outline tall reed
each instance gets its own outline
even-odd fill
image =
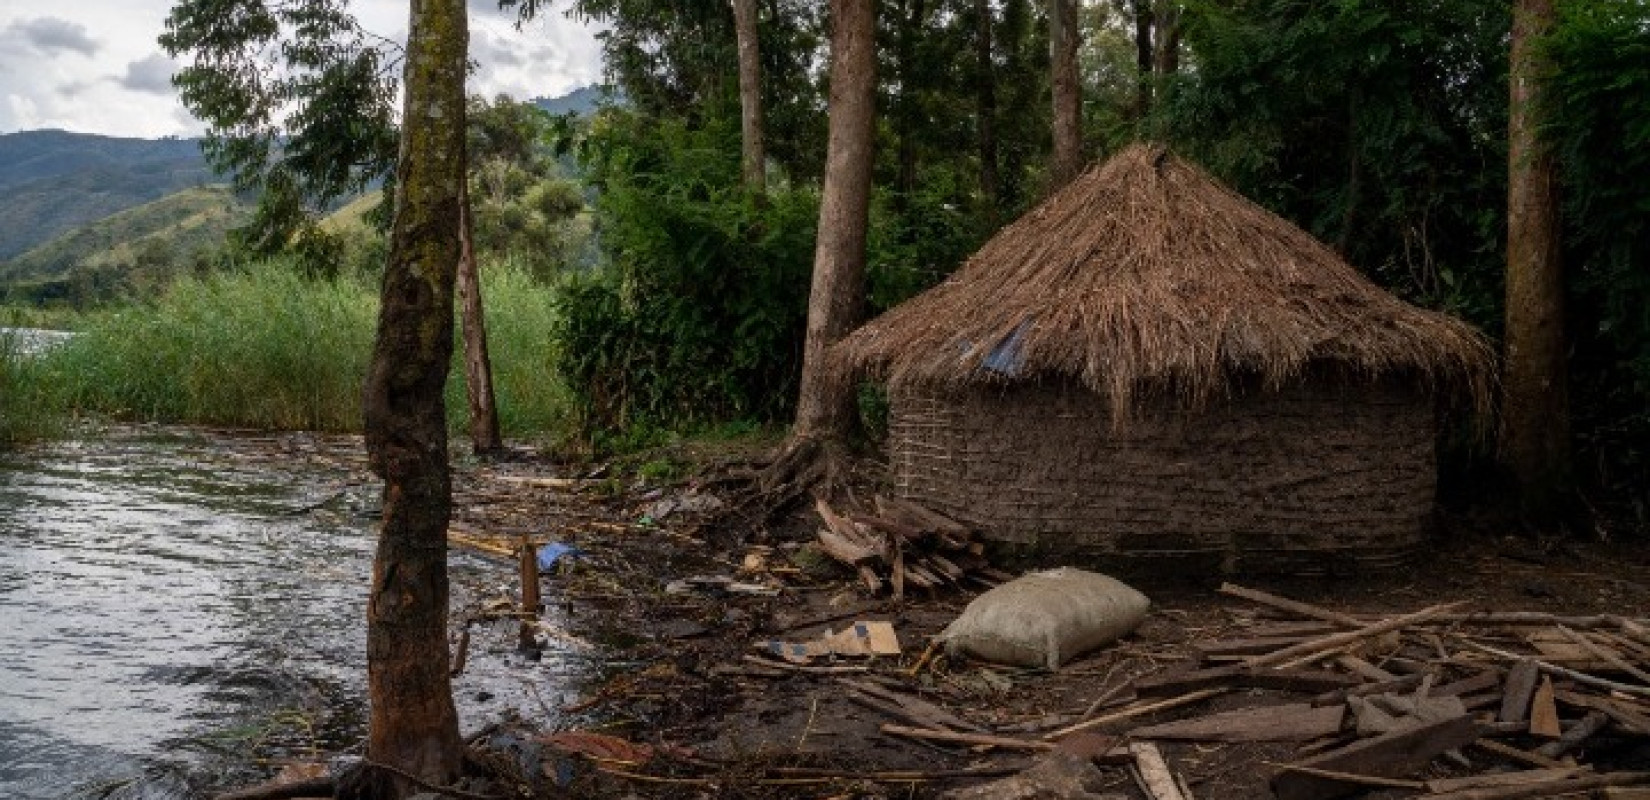
[[[377,288],[364,278],[308,279],[284,261],[270,261],[223,273],[182,279],[154,302],[88,318],[81,335],[46,358],[57,402],[69,409],[151,421],[278,429],[358,431],[361,425],[360,394],[371,351],[377,307]],[[569,417],[548,336],[552,290],[532,279],[525,269],[506,263],[483,266],[483,283],[501,425],[506,437],[561,438]],[[466,423],[461,356],[456,355],[447,393],[450,419],[457,430]]]

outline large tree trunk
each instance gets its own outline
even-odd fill
[[[457,271],[457,294],[461,307],[461,312],[470,432],[473,449],[478,454],[494,452],[503,449],[494,392],[477,261],[474,252],[473,227],[467,182],[460,184],[460,259]]]
[[[742,173],[744,185],[753,192],[762,193],[765,189],[765,166],[760,49],[759,45],[757,0],[732,0],[737,42],[742,134]]]
[[[827,348],[845,336],[863,318],[866,246],[872,168],[875,91],[875,10],[873,0],[831,0],[832,33],[827,154],[809,306],[801,384],[793,442],[840,443],[852,429],[854,414],[853,384],[828,362]]]
[[[1078,49],[1077,0],[1050,0],[1049,23],[1053,109],[1053,151],[1050,180],[1051,191],[1061,187],[1077,176],[1083,166],[1081,139],[1081,93],[1077,57]]]
[[[1543,78],[1546,68],[1537,50],[1539,40],[1555,22],[1553,0],[1516,0],[1510,62],[1508,228],[1505,364],[1503,377],[1501,454],[1506,466],[1519,485],[1528,510],[1543,516],[1553,513],[1569,488],[1570,470],[1568,408],[1563,309],[1564,282],[1560,258],[1554,158],[1539,136],[1539,117]]]
[[[993,17],[990,0],[973,0],[976,17],[976,63],[978,72],[976,89],[978,154],[980,190],[986,207],[987,219],[994,227],[999,215],[998,202],[999,188],[996,125],[997,108],[995,86],[995,67],[993,55]]]
[[[1143,118],[1150,110],[1152,98],[1152,75],[1154,60],[1154,52],[1152,31],[1154,18],[1151,0],[1133,0],[1137,79],[1134,114],[1136,118]]]
[[[431,783],[449,785],[460,773],[461,745],[448,672],[446,534],[450,511],[450,481],[443,393],[453,346],[453,286],[460,253],[459,220],[465,176],[465,81],[467,38],[465,0],[412,0],[410,32],[404,66],[405,101],[390,252],[383,279],[377,335],[363,399],[367,450],[373,471],[384,479],[382,520],[367,611],[367,649],[370,714],[366,759]],[[380,784],[370,790],[382,797],[405,796],[413,786],[389,771],[369,770]]]

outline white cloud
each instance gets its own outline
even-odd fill
[[[157,52],[156,39],[175,0],[79,0],[52,6],[52,16],[24,12],[19,2],[0,2],[0,133],[44,127],[126,136],[197,135],[203,128],[180,104],[169,78],[178,65]],[[469,82],[470,92],[490,96],[503,92],[519,98],[559,95],[599,80],[601,68],[595,27],[567,19],[556,9],[516,31],[514,13],[498,11],[494,0],[469,0],[472,58],[478,65]],[[350,7],[369,31],[398,42],[405,40],[409,12],[407,0],[354,0]]]
[[[40,17],[31,19],[13,21],[0,35],[0,41],[15,42],[44,54],[50,54],[62,51],[72,51],[88,56],[96,55],[100,45],[89,36],[85,26],[54,17]]]
[[[121,85],[131,90],[169,96],[175,92],[170,80],[178,65],[173,60],[160,53],[155,53],[146,58],[128,63],[125,76],[118,80]]]

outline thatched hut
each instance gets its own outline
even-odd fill
[[[1483,409],[1491,378],[1492,353],[1469,325],[1411,306],[1370,283],[1322,243],[1159,147],[1137,144],[1089,171],[991,239],[948,280],[862,327],[836,348],[842,366],[885,379],[891,396],[889,450],[896,493],[977,524],[999,540],[1100,554],[1193,556],[1223,569],[1295,568],[1310,563],[1392,564],[1423,540],[1434,511],[1436,418],[1440,396],[1467,401]]]

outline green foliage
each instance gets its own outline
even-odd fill
[[[681,426],[733,417],[779,418],[794,402],[818,199],[808,190],[781,189],[760,200],[739,187],[737,138],[727,130],[697,130],[624,112],[607,112],[594,127],[584,147],[590,178],[600,191],[596,212],[606,264],[596,269],[567,276],[559,295],[560,311],[553,337],[560,352],[561,370],[589,429],[618,429],[640,424]]]
[[[479,256],[512,260],[545,280],[567,267],[591,260],[588,219],[580,219],[587,203],[581,186],[562,176],[551,141],[558,122],[530,103],[518,103],[502,95],[491,101],[471,97],[468,111],[470,175],[470,194],[476,250]]]
[[[1499,324],[1500,254],[1505,199],[1506,39],[1511,14],[1502,0],[1455,0],[1393,6],[1354,0],[1302,3],[1291,0],[1258,0],[1239,4],[1200,2],[1188,7],[1186,39],[1196,53],[1197,69],[1173,86],[1142,129],[1167,137],[1240,191],[1306,228],[1389,288],[1407,298],[1469,314],[1478,325],[1493,329]]]
[[[1650,319],[1650,4],[1642,0],[1602,3],[1568,0],[1559,4],[1561,23],[1545,46],[1552,68],[1546,131],[1559,156],[1567,237],[1564,257],[1571,276],[1570,310],[1576,425],[1596,481],[1612,494],[1632,497],[1641,519],[1650,519]]]
[[[337,199],[358,193],[377,180],[389,178],[396,156],[394,53],[383,49],[387,41],[365,33],[347,11],[347,0],[177,0],[159,40],[169,55],[193,57],[174,77],[183,104],[210,129],[203,148],[211,165],[232,176],[236,189],[260,191],[257,213],[233,238],[237,247],[256,256],[283,252],[295,238],[301,241],[316,234],[319,212]],[[327,272],[330,266],[315,249],[328,247],[324,240],[302,255],[300,262],[309,272]]]

